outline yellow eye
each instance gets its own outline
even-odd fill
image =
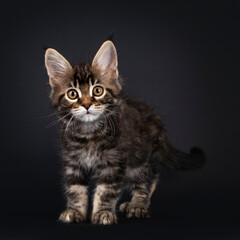
[[[72,100],[76,99],[78,96],[78,94],[76,90],[72,89],[67,92],[67,96]]]
[[[93,95],[96,96],[101,96],[103,93],[104,92],[103,87],[99,86],[97,86],[93,88]]]

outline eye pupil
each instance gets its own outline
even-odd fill
[[[96,96],[101,96],[103,93],[103,88],[99,86],[97,88],[96,86],[93,90],[93,94]]]
[[[70,99],[76,99],[78,96],[77,92],[75,91],[77,90],[69,90],[67,94]]]

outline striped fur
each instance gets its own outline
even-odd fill
[[[126,212],[127,217],[147,217],[151,197],[157,185],[160,164],[177,169],[192,169],[200,167],[204,160],[201,150],[195,148],[191,155],[176,150],[168,143],[163,126],[158,116],[155,115],[154,111],[143,103],[130,98],[123,93],[121,86],[121,80],[118,75],[116,50],[112,42],[106,41],[95,56],[92,64],[82,64],[69,68],[70,63],[52,48],[47,50],[45,60],[51,87],[51,96],[52,103],[59,115],[61,123],[62,154],[64,165],[64,172],[67,200],[67,208],[59,218],[64,222],[79,222],[86,221],[88,196],[87,188],[92,178],[97,183],[93,198],[92,223],[105,224],[117,223],[116,204],[123,186],[127,184],[130,188],[132,193],[132,200],[121,205],[120,210]],[[68,94],[69,89],[75,90],[79,96],[75,99],[69,99]],[[99,96],[94,95],[93,90],[97,86],[103,88],[103,94]]]

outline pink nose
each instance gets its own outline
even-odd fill
[[[90,103],[86,103],[81,105],[86,108],[88,110],[92,104]]]

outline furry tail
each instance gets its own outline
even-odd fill
[[[189,154],[176,149],[170,145],[165,137],[161,138],[160,137],[161,147],[161,164],[168,168],[172,169],[173,170],[193,170],[201,168],[204,164],[206,160],[204,152],[199,148],[197,147],[192,147]]]

